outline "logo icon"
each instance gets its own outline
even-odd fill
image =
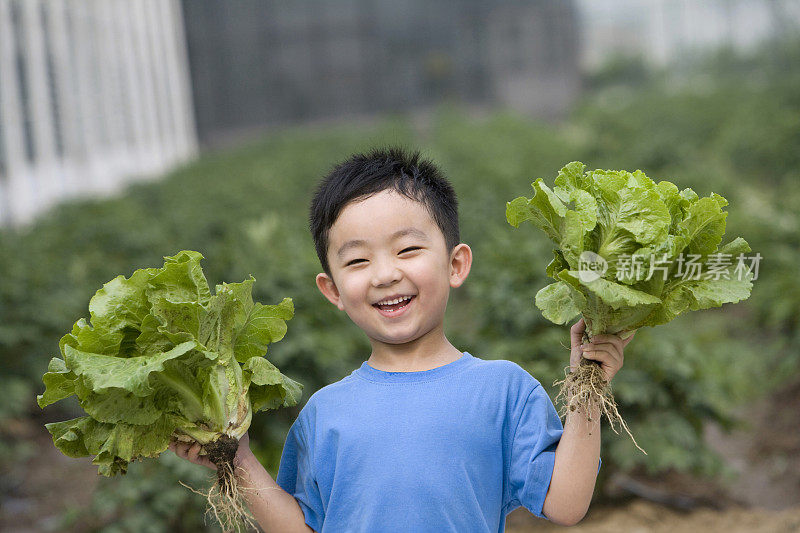
[[[602,277],[608,269],[608,263],[603,257],[592,251],[583,251],[579,257],[578,274],[579,279],[584,282],[589,282],[594,281]]]

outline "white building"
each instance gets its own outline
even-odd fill
[[[64,198],[113,193],[132,180],[156,176],[195,155],[197,146],[180,0],[0,0],[0,225],[18,225],[30,221],[36,214]]]
[[[579,0],[582,42],[582,67],[591,69],[600,66],[609,55],[640,55],[653,64],[664,65],[694,52],[725,45],[741,51],[749,49],[769,37],[774,37],[793,32],[796,36],[800,18],[800,2],[796,0]]]

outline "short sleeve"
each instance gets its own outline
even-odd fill
[[[528,396],[524,405],[511,441],[508,480],[509,493],[505,510],[509,511],[521,505],[537,516],[543,517],[542,509],[552,476],[555,459],[555,450],[560,439],[563,429],[560,419],[552,402],[541,384],[537,383]]]
[[[317,485],[312,467],[313,463],[310,453],[312,447],[299,417],[292,426],[288,434],[283,450],[276,482],[282,488],[297,500],[305,516],[306,524],[315,531],[321,531],[325,513],[318,485]]]

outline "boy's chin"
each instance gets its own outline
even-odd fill
[[[409,345],[419,340],[422,336],[403,336],[383,337],[385,336],[377,337],[368,337],[373,345],[377,344],[386,345],[393,347],[399,347]]]
[[[370,338],[371,343],[374,345],[376,344],[397,347],[411,344],[417,340],[416,338],[406,339],[382,338],[378,339]]]
[[[426,332],[418,332],[407,335],[397,334],[399,335],[370,337],[370,340],[373,345],[380,344],[392,348],[410,347],[416,344],[425,343],[434,340],[436,334],[434,330]]]

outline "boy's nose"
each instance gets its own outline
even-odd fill
[[[382,287],[390,285],[398,281],[402,278],[402,272],[393,263],[385,262],[385,263],[377,265],[372,282],[375,287]]]

